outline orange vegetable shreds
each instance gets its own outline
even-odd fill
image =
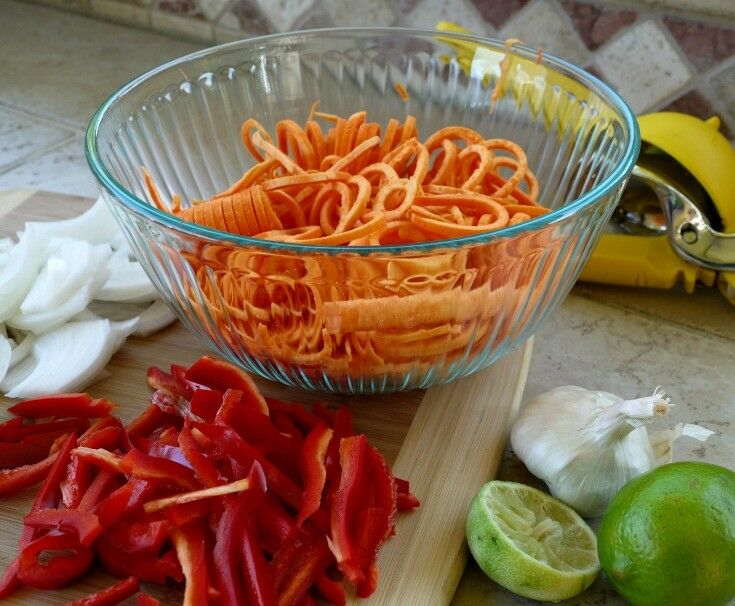
[[[409,95],[404,85],[399,82],[397,82],[394,87],[396,91],[400,97],[406,103],[409,99]]]
[[[374,376],[427,370],[438,363],[448,366],[510,336],[512,309],[528,307],[529,297],[536,297],[534,273],[550,274],[549,262],[559,257],[561,241],[547,228],[495,243],[484,252],[479,249],[428,253],[416,257],[377,254],[365,257],[322,255],[298,256],[201,242],[196,250],[183,253],[197,278],[199,293],[187,285],[188,305],[216,319],[219,333],[212,336],[259,359],[299,365],[304,372]],[[389,120],[385,126],[370,121],[364,111],[345,117],[318,111],[314,103],[305,126],[289,119],[281,120],[271,134],[252,118],[241,127],[242,142],[256,161],[235,184],[210,199],[182,209],[165,203],[148,172],[144,174],[151,203],[185,220],[230,233],[286,243],[345,247],[362,246],[408,245],[488,232],[528,221],[548,212],[538,201],[539,184],[520,145],[505,139],[485,136],[465,126],[447,126],[422,139],[413,116]]]

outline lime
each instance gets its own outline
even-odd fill
[[[564,503],[534,488],[513,482],[491,481],[482,487],[472,503],[468,515],[466,530],[469,547],[478,564],[487,575],[502,586],[519,595],[537,600],[558,601],[579,594],[593,582],[599,571],[596,536],[580,516]]]
[[[735,595],[735,472],[715,465],[697,462],[681,462],[662,466],[631,481],[613,499],[603,517],[599,531],[599,554],[603,569],[618,592],[633,606],[721,606],[729,603]]]

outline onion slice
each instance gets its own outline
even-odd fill
[[[19,241],[9,252],[10,257],[7,264],[0,273],[0,323],[14,315],[33,284],[43,259],[43,246],[39,237],[33,228],[29,228],[23,234]]]
[[[139,337],[146,337],[162,329],[176,321],[177,318],[173,311],[162,301],[156,301],[147,308],[139,317],[138,323],[133,335]]]
[[[7,392],[8,397],[17,398],[30,398],[54,393],[73,392],[85,389],[93,378],[105,367],[120,341],[108,320],[91,320],[79,322],[69,322],[37,338],[33,346],[33,356],[27,359],[35,361],[35,367]],[[26,365],[24,361],[14,371]]]
[[[28,357],[32,350],[32,346],[35,338],[32,333],[27,333],[23,338],[12,350],[9,368],[13,368]]]
[[[9,370],[12,356],[11,340],[0,335],[0,383]]]
[[[110,276],[104,285],[95,295],[95,299],[103,301],[146,302],[153,301],[158,298],[158,293],[139,262],[129,260],[129,250],[125,247],[115,252],[108,261],[108,268],[110,272]]]
[[[71,238],[88,242],[94,244],[108,243],[114,240],[120,233],[120,229],[101,195],[92,207],[81,215],[67,220],[48,222],[34,222],[26,223],[26,230],[34,229],[41,240],[46,241],[54,237]]]

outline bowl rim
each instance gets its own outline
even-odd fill
[[[486,243],[511,237],[558,223],[594,205],[598,199],[609,194],[629,176],[637,159],[640,148],[640,132],[634,113],[620,95],[597,77],[572,63],[551,54],[543,53],[542,63],[569,75],[604,99],[620,114],[629,134],[627,145],[621,160],[608,177],[587,192],[563,206],[548,213],[513,226],[457,238],[401,245],[343,246],[329,246],[275,241],[234,234],[191,223],[158,209],[125,188],[111,174],[100,157],[97,142],[98,132],[103,121],[117,100],[143,82],[178,65],[239,47],[257,46],[289,38],[320,37],[342,35],[387,36],[440,37],[456,41],[480,44],[536,61],[538,50],[518,43],[509,47],[501,40],[484,36],[436,30],[404,27],[340,27],[303,30],[264,35],[212,46],[168,61],[135,77],[111,94],[99,107],[91,119],[85,134],[85,155],[89,166],[98,183],[116,200],[132,211],[162,226],[199,238],[274,251],[313,254],[372,256],[377,254],[424,253]]]

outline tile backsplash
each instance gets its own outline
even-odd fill
[[[367,25],[400,25],[431,28],[440,20],[453,20],[478,33],[501,38],[515,37],[587,68],[617,89],[638,113],[666,109],[684,111],[705,118],[715,113],[721,115],[727,136],[735,137],[735,0],[323,0],[37,0],[42,3],[208,43],[224,42],[255,35],[316,27]]]

